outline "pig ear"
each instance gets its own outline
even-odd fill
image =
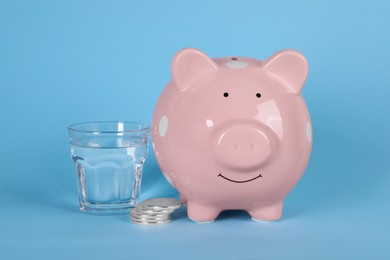
[[[304,56],[298,52],[293,50],[284,50],[272,55],[265,63],[265,69],[286,83],[291,89],[294,93],[299,94],[301,91],[306,80],[308,72],[308,65],[306,60]]]
[[[196,49],[187,48],[178,52],[173,59],[171,67],[172,73],[172,78],[177,88],[181,92],[186,91],[191,85],[195,81],[200,77],[205,74],[212,71],[216,70],[217,66],[212,59],[210,59],[207,55]]]

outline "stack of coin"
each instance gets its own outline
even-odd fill
[[[131,221],[135,224],[144,225],[158,225],[170,223],[172,220],[171,214],[182,206],[181,202],[175,199],[171,198],[153,198],[145,201],[139,204],[133,209],[132,209],[130,213],[130,217]]]

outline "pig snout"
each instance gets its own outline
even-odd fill
[[[264,164],[270,156],[272,151],[272,147],[271,138],[267,132],[256,124],[246,123],[241,123],[237,124],[230,124],[217,130],[212,137],[213,146],[212,151],[222,165],[223,166],[236,170],[254,170]]]

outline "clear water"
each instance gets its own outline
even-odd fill
[[[118,148],[103,148],[96,146],[96,143],[91,143],[83,146],[71,145],[71,153],[76,169],[78,189],[79,191],[80,209],[83,211],[96,211],[95,213],[103,212],[108,213],[107,210],[114,211],[110,213],[127,213],[129,209],[137,204],[139,199],[141,179],[142,179],[142,168],[147,152],[147,145],[143,139],[135,140]]]

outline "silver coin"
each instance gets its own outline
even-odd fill
[[[143,218],[132,216],[130,216],[130,218],[132,221],[145,222],[163,222],[167,221],[172,220],[172,217],[169,217],[161,219],[157,218],[158,219],[148,218]]]
[[[179,200],[172,198],[155,198],[146,200],[142,203],[142,205],[158,210],[167,209],[174,210],[179,209],[182,205],[182,204]]]
[[[142,214],[135,212],[137,211],[132,211],[130,214],[130,218],[133,218],[138,220],[153,221],[163,221],[168,219],[172,217],[171,216],[170,214],[160,215],[156,215]]]
[[[172,220],[173,219],[169,219],[165,221],[142,221],[131,219],[132,223],[139,225],[150,226],[161,225],[170,223]]]
[[[175,211],[174,209],[160,209],[153,207],[146,206],[143,204],[138,204],[136,207],[137,211],[144,214],[152,214],[150,215],[159,214],[169,214]]]
[[[138,216],[153,217],[159,218],[170,216],[170,213],[161,213],[157,212],[149,213],[145,213],[141,211],[136,208],[135,208],[130,211],[131,216],[132,215]]]

